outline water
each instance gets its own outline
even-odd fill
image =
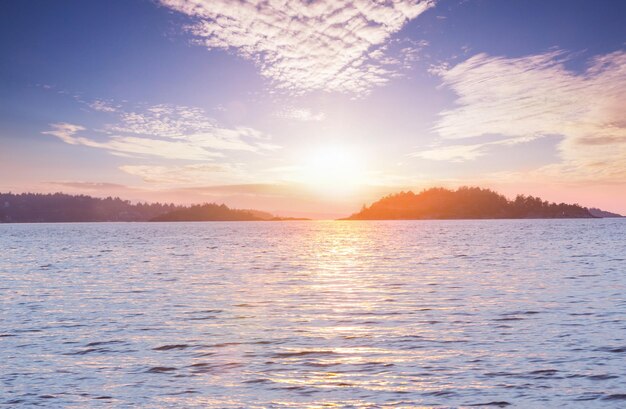
[[[577,220],[333,222],[140,223],[0,225],[0,405],[17,408],[39,405],[49,408],[120,407],[145,408],[460,407],[485,404],[525,408],[626,408],[626,220]]]

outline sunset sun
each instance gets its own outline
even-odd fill
[[[317,149],[310,153],[305,159],[302,167],[303,171],[302,176],[304,182],[309,185],[322,192],[335,194],[348,192],[352,190],[356,187],[365,183],[365,170],[362,162],[354,152],[347,148],[338,146],[325,146]]]

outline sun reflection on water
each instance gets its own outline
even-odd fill
[[[619,387],[624,382],[609,375],[622,369],[606,356],[619,353],[621,342],[603,349],[578,347],[595,338],[598,327],[610,334],[620,334],[618,323],[589,314],[604,310],[622,279],[616,260],[600,281],[579,273],[599,260],[545,253],[554,240],[561,240],[561,249],[572,243],[573,234],[551,235],[555,226],[520,220],[521,229],[504,232],[500,225],[483,222],[316,222],[132,225],[90,225],[86,231],[77,226],[42,226],[60,233],[53,236],[37,235],[5,246],[4,257],[17,262],[6,264],[0,259],[0,273],[14,269],[18,274],[5,275],[7,319],[1,344],[38,358],[36,363],[8,354],[6,359],[13,372],[0,378],[17,395],[16,379],[39,395],[18,395],[25,401],[58,389],[58,407],[90,407],[95,400],[115,406],[212,408],[399,407],[457,406],[515,400],[518,392],[532,394],[547,383],[562,395],[593,393],[600,378]],[[617,260],[622,252],[590,237],[587,248]],[[23,261],[22,251],[42,262],[34,267]],[[577,347],[576,353],[563,348],[563,339]],[[554,363],[554,355],[570,361]],[[568,375],[586,373],[595,378]]]

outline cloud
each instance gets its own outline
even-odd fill
[[[314,112],[307,108],[289,108],[280,111],[275,114],[277,117],[291,120],[307,122],[316,122],[323,121],[326,116],[324,112]]]
[[[484,155],[483,145],[478,144],[471,145],[457,145],[437,147],[430,149],[420,151],[410,154],[409,156],[425,159],[443,161],[460,162],[472,160]]]
[[[215,120],[207,117],[204,110],[195,107],[181,106],[165,104],[150,106],[140,111],[136,110],[120,113],[120,120],[118,123],[106,125],[105,129],[110,132],[139,135],[154,136],[165,138],[180,139],[185,137],[185,135],[209,132],[216,128]]]
[[[490,148],[504,145],[509,146],[532,141],[538,138],[534,136],[526,136],[481,143],[454,145],[433,146],[428,149],[419,151],[409,154],[409,156],[432,160],[443,161],[460,162],[471,161],[488,154]]]
[[[85,131],[83,126],[66,123],[57,123],[51,124],[52,130],[43,132],[43,134],[53,135],[65,142],[72,145],[80,145],[107,150],[114,154],[125,156],[141,155],[142,156],[156,156],[169,159],[208,160],[217,157],[222,156],[220,153],[209,151],[202,147],[186,141],[173,141],[127,136],[112,136],[106,142],[101,142],[88,138],[75,135],[80,131]]]
[[[626,99],[626,52],[620,51],[592,58],[581,73],[574,72],[564,67],[569,56],[558,50],[541,54],[517,58],[494,57],[484,54],[477,55],[451,68],[442,67],[437,71],[444,83],[458,95],[456,108],[443,112],[434,129],[444,140],[455,141],[486,135],[500,135],[506,143],[513,143],[520,138],[532,139],[550,135],[562,135],[563,139],[558,146],[562,162],[542,168],[539,173],[557,179],[626,182],[626,120],[623,113]],[[486,145],[477,146],[453,145],[421,154],[422,157],[448,156],[454,158],[474,159],[479,156]]]
[[[393,34],[397,32],[407,23],[434,5],[434,0],[398,0],[379,2],[368,0],[355,0],[348,2],[325,0],[306,2],[298,0],[281,0],[238,2],[227,0],[160,0],[164,6],[196,18],[196,22],[188,27],[198,43],[210,48],[233,49],[240,55],[255,62],[259,67],[262,75],[272,80],[278,87],[297,92],[315,90],[366,93],[372,86],[385,84],[394,72],[367,54],[383,46]]]
[[[102,141],[77,135],[88,130],[80,125],[65,123],[50,124],[52,129],[42,133],[52,135],[71,145],[80,145],[103,149],[117,155],[128,156],[153,156],[170,159],[197,160],[208,160],[224,156],[223,151],[236,151],[259,152],[279,149],[279,146],[272,144],[269,136],[252,128],[239,126],[231,128],[220,127],[199,108],[167,105],[155,105],[140,111],[125,112],[120,110],[115,111],[119,118],[118,122],[104,126],[104,132],[89,131],[93,134],[104,133],[107,139]]]
[[[92,191],[96,191],[118,189],[124,189],[128,188],[124,185],[114,183],[102,182],[93,182],[71,181],[52,181],[48,182],[44,182],[45,184],[64,187],[67,188],[75,189]]]
[[[42,134],[51,135],[56,136],[64,142],[73,145],[87,144],[89,141],[84,138],[78,138],[74,136],[77,132],[87,129],[82,126],[74,124],[66,123],[54,123],[56,124],[51,124],[52,130],[42,132]]]
[[[243,195],[256,197],[261,196],[271,196],[288,197],[295,193],[301,194],[306,191],[301,185],[285,183],[250,183],[248,184],[216,185],[212,186],[201,186],[181,189],[211,194],[228,195]]]
[[[191,186],[195,186],[218,183],[224,183],[231,180],[241,180],[243,173],[237,166],[229,164],[196,164],[181,166],[131,165],[123,165],[119,169],[129,174],[142,178],[145,182],[160,185]]]
[[[106,101],[99,100],[95,100],[87,104],[90,108],[96,111],[105,112],[115,112],[119,109]]]

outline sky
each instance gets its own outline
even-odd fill
[[[58,192],[121,197],[128,200],[184,203],[217,202],[240,208],[254,208],[285,216],[328,218],[347,216],[384,195],[404,190],[418,191],[430,187],[480,186],[494,189],[513,199],[516,194],[534,195],[550,201],[574,203],[626,214],[626,2],[619,0],[511,0],[405,0],[301,1],[171,0],[41,1],[19,0],[0,3],[0,192]]]

